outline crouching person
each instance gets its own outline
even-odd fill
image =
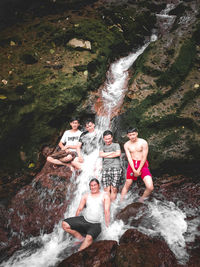
[[[101,219],[104,213],[105,219],[105,223],[108,228],[110,221],[110,198],[106,192],[100,192],[100,186],[99,181],[94,177],[89,184],[90,189],[90,193],[84,194],[81,200],[78,208],[76,212],[76,216],[65,219],[62,224],[63,229],[68,233],[74,236],[81,244],[79,250],[82,250],[92,244],[93,240],[96,239],[101,232]],[[79,217],[79,215],[84,208],[84,215]]]

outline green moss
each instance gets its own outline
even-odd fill
[[[177,114],[180,114],[181,112],[187,104],[193,102],[195,98],[199,96],[200,94],[200,90],[195,90],[191,88],[191,90],[186,93],[183,98],[181,102],[181,104],[179,108],[177,110]]]
[[[158,86],[166,86],[170,85],[173,87],[177,87],[185,78],[193,65],[194,59],[195,59],[196,51],[195,45],[193,40],[187,40],[182,46],[180,50],[179,54],[175,61],[172,65],[166,72],[162,74],[156,82]]]
[[[136,47],[144,42],[144,36],[149,35],[150,35],[151,30],[154,25],[156,22],[156,18],[148,11],[138,12],[136,11],[139,11],[134,8],[128,7],[121,5],[123,6],[112,7],[112,9],[105,9],[103,12],[104,17],[105,15],[105,20],[107,24],[113,25],[117,25],[121,30],[123,32],[124,38],[128,41],[129,45],[130,48]]]
[[[174,133],[172,133],[168,135],[162,140],[161,145],[166,148],[171,146],[177,142],[180,138],[179,134],[172,132]]]
[[[200,29],[200,21],[196,26],[196,28],[193,34],[193,38],[196,44],[199,45],[200,45],[200,33],[199,35]]]

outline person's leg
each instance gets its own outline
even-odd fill
[[[108,193],[109,197],[111,197],[111,186],[106,186],[108,187],[104,187],[104,191]]]
[[[116,187],[111,186],[111,192],[110,196],[111,202],[115,200],[117,196],[117,191],[118,191]]]
[[[72,235],[76,238],[80,240],[83,240],[84,238],[78,231],[74,230],[72,230],[70,226],[67,222],[63,221],[62,224],[62,228],[68,233]]]
[[[116,199],[119,186],[120,186],[120,181],[122,173],[122,169],[120,168],[114,168],[116,167],[112,168],[111,173],[111,182],[110,180],[111,186],[111,197],[110,195],[111,201],[114,201]]]
[[[75,169],[80,170],[81,170],[82,166],[78,159],[78,157],[76,157],[71,163],[71,164]]]
[[[151,193],[154,189],[152,177],[150,175],[146,175],[148,176],[145,176],[143,180],[146,188],[142,196],[141,198],[140,196],[139,202],[143,202],[146,198],[148,198]]]
[[[56,159],[52,158],[54,157],[48,156],[47,159],[47,161],[53,164],[59,165],[63,165],[63,164],[60,160]]]
[[[79,251],[80,251],[91,245],[93,241],[93,239],[91,235],[87,234],[84,240],[79,249]]]
[[[107,169],[105,170],[103,170],[102,173],[102,182],[104,190],[104,191],[108,193],[109,197],[110,197],[111,188],[110,183],[110,179],[109,170]]]
[[[127,179],[121,193],[121,202],[123,200],[125,195],[126,195],[128,191],[130,186],[132,185],[133,181],[132,179]]]
[[[72,161],[73,158],[71,154],[68,154],[68,155],[60,159],[60,161],[65,163],[66,162]]]

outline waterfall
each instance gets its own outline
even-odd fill
[[[23,242],[21,250],[17,252],[6,262],[2,263],[1,267],[25,267],[29,266],[34,267],[49,267],[55,266],[62,260],[76,251],[74,248],[74,242],[72,237],[63,231],[60,221],[54,228],[53,232],[49,234],[42,234],[38,237],[35,237]],[[107,75],[107,79],[103,87],[102,92],[103,110],[101,115],[97,116],[96,121],[96,130],[100,136],[104,130],[113,129],[110,123],[113,111],[123,100],[124,95],[127,89],[126,85],[128,76],[128,70],[140,54],[142,54],[149,44],[157,39],[156,36],[152,36],[151,41],[147,43],[135,52],[113,63],[110,68]],[[164,206],[162,203],[157,202],[148,204],[156,221],[156,229],[153,234],[161,234],[174,252],[178,259],[187,256],[184,249],[185,245],[183,234],[188,228],[185,222],[185,215],[176,207],[166,202]],[[71,181],[76,187],[76,191],[74,193],[74,197],[71,202],[64,215],[65,218],[74,216],[82,195],[89,190],[89,182],[94,173],[101,179],[101,171],[100,169],[101,161],[98,150],[94,150],[91,154],[84,157],[84,163],[82,173],[76,179],[72,174]],[[124,224],[121,220],[113,220],[114,216],[118,210],[133,202],[138,197],[137,190],[135,193],[129,194],[127,200],[120,204],[118,196],[116,201],[111,205],[111,224],[108,229],[103,224],[102,231],[97,240],[114,240],[118,241],[120,236],[130,227]],[[177,221],[172,225],[174,236],[170,238],[171,233],[164,227],[173,221]],[[153,231],[148,229],[145,225],[141,225],[138,229],[150,235]],[[70,198],[67,193],[66,198]],[[178,227],[182,225],[181,229]]]

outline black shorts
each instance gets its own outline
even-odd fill
[[[66,222],[69,224],[72,230],[76,230],[78,232],[82,235],[84,236],[87,235],[87,234],[92,236],[93,240],[96,238],[97,238],[101,231],[101,224],[99,223],[91,223],[86,221],[83,216],[78,216],[74,217],[71,217],[64,220]]]

